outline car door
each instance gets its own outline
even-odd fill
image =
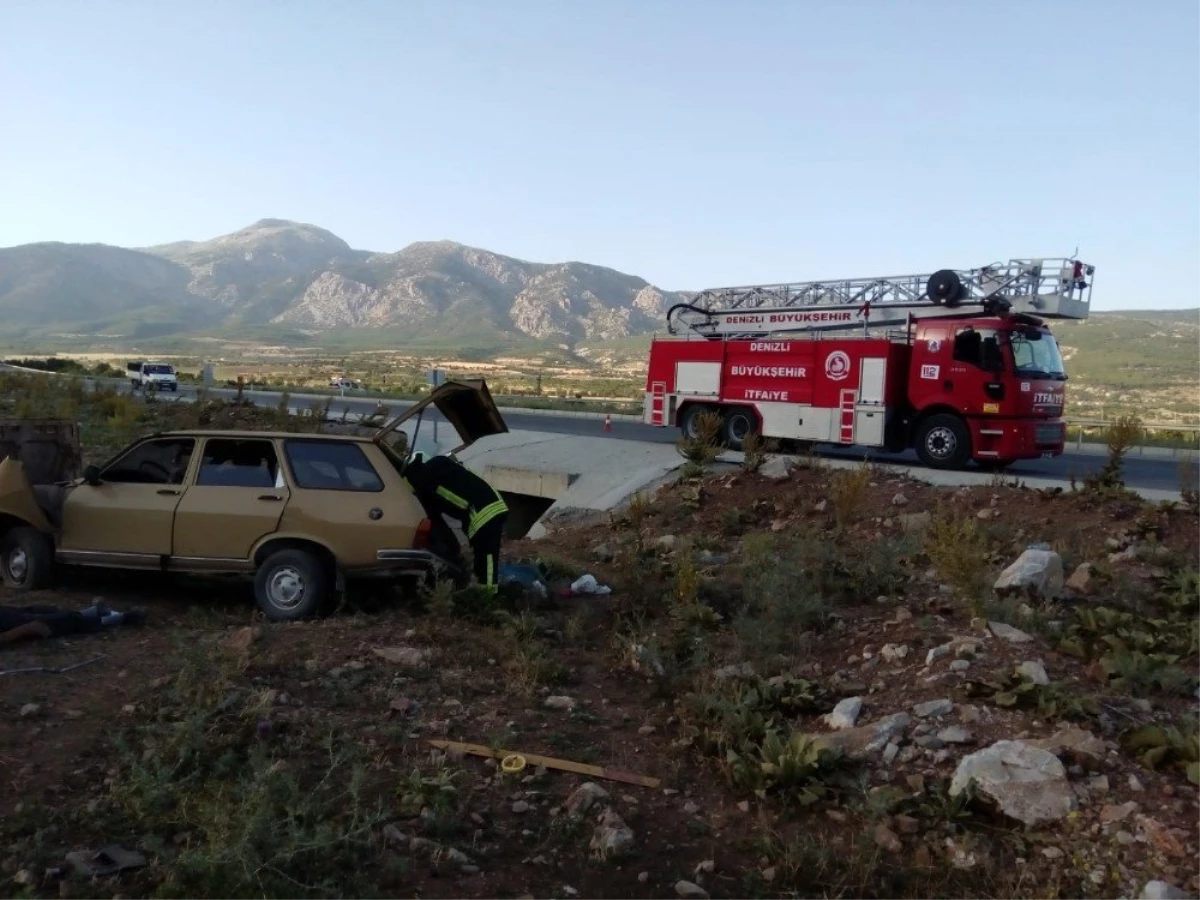
[[[195,475],[176,510],[173,549],[173,563],[203,562],[220,568],[223,562],[246,561],[254,544],[261,538],[276,531],[290,495],[280,464],[276,443],[272,438],[210,436],[203,439]]]
[[[175,512],[184,491],[184,484],[193,460],[196,441],[194,437],[173,436],[150,438],[136,443],[101,470],[97,484],[81,483],[68,494],[64,503],[60,552],[67,561],[103,563],[142,564],[157,567],[162,556],[171,554]]]
[[[284,439],[284,452],[294,490],[280,532],[315,540],[329,548],[346,570],[377,565],[379,550],[409,549],[425,513],[395,468],[390,465],[380,449],[371,442],[312,438],[297,436]]]

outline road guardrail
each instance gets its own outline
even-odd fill
[[[415,404],[415,400],[400,398],[372,396],[369,391],[353,390],[336,393],[311,393],[302,388],[292,389],[244,385],[242,391],[248,394],[287,395],[293,399],[320,400],[353,400],[389,406]],[[499,406],[500,412],[525,415],[602,420],[609,416],[612,421],[642,422],[642,415],[610,413],[587,410],[559,410],[517,406],[509,407]],[[95,384],[106,384],[117,387],[130,385],[125,378],[81,375],[77,373],[52,372],[0,363],[0,368],[31,374],[76,377]],[[1105,429],[1115,425],[1114,419],[1084,418],[1063,419],[1070,435],[1072,429],[1077,430],[1075,448],[1082,451],[1086,445],[1082,438],[1086,430]],[[1193,435],[1200,446],[1200,424],[1172,422],[1143,422],[1141,426],[1144,432],[1167,431]],[[180,382],[180,393],[189,392],[216,391],[236,394],[238,388],[225,385],[208,386],[186,382]],[[1176,451],[1170,455],[1189,455],[1197,452],[1191,448],[1163,448],[1138,444],[1131,450]],[[511,399],[512,395],[493,395],[498,399]]]

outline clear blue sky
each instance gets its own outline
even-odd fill
[[[1080,254],[1098,266],[1097,308],[1200,306],[1200,16],[1196,0],[754,0],[718,3],[699,0],[481,0],[211,1],[1,0],[0,17],[0,246],[43,240],[94,241],[132,246],[215,236],[269,216],[326,226],[358,248],[393,252],[411,241],[447,238],[535,261],[578,259],[632,272],[670,289],[971,267],[1011,256]]]

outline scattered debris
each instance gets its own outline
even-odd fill
[[[31,674],[35,673],[54,674],[62,674],[89,665],[106,658],[106,654],[100,654],[79,662],[59,667],[37,666],[6,670],[0,670],[0,676],[18,674]]]
[[[599,584],[595,576],[589,574],[585,574],[572,583],[570,587],[571,593],[575,595],[606,595],[611,594],[612,590],[609,586]]]
[[[371,649],[374,654],[387,662],[407,668],[418,668],[424,665],[429,659],[428,651],[405,646],[397,647],[378,647]]]
[[[535,754],[523,753],[521,754],[528,763],[594,777],[652,788],[658,788],[661,783],[659,779],[591,765]],[[487,746],[440,739],[431,739],[426,742],[437,748],[496,759],[501,759],[516,754],[508,750],[494,750]]]
[[[87,877],[96,877],[110,875],[129,869],[140,868],[146,865],[146,859],[141,853],[127,850],[116,844],[108,844],[95,851],[74,851],[66,855],[66,860],[73,865],[78,872]]]

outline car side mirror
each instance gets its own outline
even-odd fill
[[[88,465],[83,472],[83,477],[86,483],[92,486],[97,486],[101,484],[100,471],[98,467],[94,465]]]

